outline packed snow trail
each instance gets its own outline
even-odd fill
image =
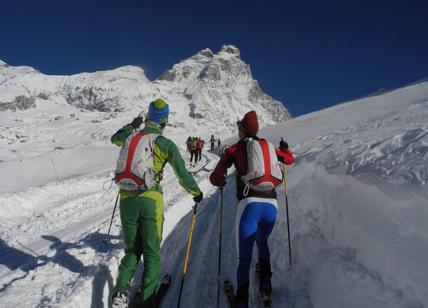
[[[117,192],[116,188],[103,191],[102,187],[108,186],[111,174],[105,177],[67,180],[35,188],[16,194],[5,194],[0,197],[3,207],[10,208],[9,219],[2,222],[0,229],[2,234],[0,260],[0,291],[2,295],[0,299],[1,306],[12,306],[23,302],[23,298],[15,296],[17,289],[25,286],[28,296],[26,306],[71,306],[80,307],[84,306],[101,307],[108,304],[113,282],[122,253],[122,246],[119,234],[120,222],[116,214],[111,234],[112,244],[108,247],[101,243],[105,239],[108,226]],[[166,216],[170,216],[171,224],[165,225],[164,234],[171,232],[175,221],[179,219],[188,211],[178,203],[192,199],[183,189],[171,189],[176,183],[175,177],[168,167],[164,179]],[[200,185],[206,189],[208,173],[212,168],[211,158],[215,155],[207,153],[199,164],[191,169]],[[62,278],[54,281],[40,279],[50,274]],[[85,287],[90,289],[83,302],[79,295]],[[106,284],[103,278],[107,279],[109,288],[105,289]],[[22,211],[13,210],[14,204]],[[30,202],[25,209],[21,205]]]

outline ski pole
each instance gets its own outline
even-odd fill
[[[197,202],[196,204],[195,202],[194,210],[193,212],[191,226],[188,240],[186,253],[183,271],[179,295],[177,306],[177,308],[181,307],[180,306],[181,299],[184,282],[187,270],[187,266],[189,257],[193,233],[196,221]]]
[[[291,254],[291,243],[290,232],[289,215],[288,196],[287,180],[286,173],[286,166],[287,165],[283,164],[284,176],[284,183],[285,193],[286,209],[287,225],[288,235],[288,239],[289,257],[289,261],[290,267],[292,263]]]
[[[119,193],[118,192],[116,199],[115,204],[112,215],[109,227],[107,236],[106,237],[104,241],[103,239],[103,241],[106,245],[109,239],[111,228],[114,216],[118,202],[119,197]]]
[[[220,190],[220,195],[221,193],[220,199],[220,220],[219,247],[218,266],[218,281],[217,300],[217,307],[219,307],[220,288],[221,270],[221,263],[222,243],[222,234],[223,214],[223,187],[221,187]]]

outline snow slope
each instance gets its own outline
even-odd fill
[[[289,267],[284,196],[284,191],[279,189],[279,216],[270,240],[274,276],[273,307],[428,307],[428,286],[425,281],[428,274],[428,212],[427,208],[428,152],[428,82],[421,83],[318,111],[262,130],[260,134],[277,143],[283,135],[297,156],[296,164],[287,168],[293,265]],[[18,304],[25,307],[107,307],[121,255],[120,224],[117,216],[113,224],[111,244],[107,247],[100,241],[105,238],[117,188],[108,189],[113,157],[104,157],[87,174],[82,170],[63,178],[60,167],[66,167],[67,163],[54,157],[59,179],[52,170],[40,187],[13,189],[13,171],[1,179],[1,185],[10,185],[10,191],[0,194],[0,206],[3,210],[0,216],[1,251],[0,256],[0,307],[12,307]],[[214,307],[216,302],[218,245],[219,191],[209,184],[208,177],[218,158],[214,153],[207,152],[199,166],[192,170],[207,197],[198,208],[197,220],[182,301],[182,307]],[[173,283],[161,307],[172,307],[176,305],[187,238],[190,227],[192,200],[177,184],[171,171],[168,167],[164,180],[166,207],[162,253],[163,271],[173,274]],[[234,175],[230,173],[225,196],[222,278],[233,278],[237,260],[234,244],[233,228],[235,216]],[[66,160],[73,164],[88,160],[93,154],[89,151],[82,158],[78,149]],[[258,307],[257,292],[253,286],[250,292],[251,307]],[[41,174],[28,161],[27,173],[30,178]],[[132,287],[134,293],[141,273],[141,266]],[[165,133],[173,139],[180,137],[170,130]],[[87,149],[96,147],[96,142],[87,144]],[[221,307],[227,307],[222,294]],[[255,274],[251,278],[254,286]]]

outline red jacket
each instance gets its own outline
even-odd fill
[[[205,142],[202,140],[198,140],[197,143],[197,149],[202,149],[204,146]]]
[[[241,177],[247,173],[247,161],[245,140],[243,139],[231,146],[223,153],[216,167],[210,176],[210,182],[215,186],[223,186],[226,184],[225,179],[225,174],[227,174],[227,169],[233,165],[234,165],[236,170],[237,194],[238,200],[244,199],[243,192],[245,185],[241,179]],[[289,149],[282,151],[278,148],[275,148],[277,156],[279,161],[288,165],[294,163],[294,157]],[[268,192],[263,192],[252,190],[251,189],[246,197],[255,197],[276,198],[276,194],[275,189]]]

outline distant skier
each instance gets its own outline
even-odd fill
[[[161,98],[150,103],[144,129],[138,130],[142,122],[142,118],[137,117],[129,124],[123,127],[113,135],[111,139],[112,143],[122,147],[116,167],[115,181],[120,187],[120,215],[122,227],[123,240],[125,245],[125,254],[120,263],[118,275],[113,291],[112,299],[113,307],[127,306],[129,287],[130,282],[134,275],[140,256],[144,257],[144,269],[141,288],[141,299],[143,307],[155,308],[155,296],[161,270],[160,253],[160,245],[162,237],[164,209],[162,190],[160,183],[162,179],[164,166],[169,163],[183,188],[194,197],[194,202],[201,202],[203,194],[192,176],[185,168],[185,164],[176,145],[169,139],[161,135],[167,122],[169,111],[168,105]]]
[[[193,137],[189,136],[186,141],[186,147],[188,152],[190,153],[191,151],[191,142],[192,138]]]
[[[212,136],[211,134],[210,143],[211,147],[211,151],[213,151],[214,150],[215,142],[216,141],[213,134]]]
[[[191,156],[190,159],[190,163],[192,166],[192,161],[194,161],[193,165],[197,163],[197,156],[198,158],[197,151],[197,138],[195,137],[194,136],[191,140],[190,145],[190,152]]]
[[[261,269],[260,290],[270,296],[271,290],[271,274],[270,253],[268,245],[268,238],[274,226],[277,213],[277,197],[275,188],[281,184],[283,175],[278,165],[277,160],[286,164],[294,163],[294,158],[287,145],[283,143],[280,150],[265,140],[257,137],[259,127],[256,111],[246,113],[241,121],[237,122],[240,140],[235,144],[227,148],[221,156],[220,160],[210,177],[211,184],[221,187],[225,185],[225,176],[228,168],[234,165],[236,170],[236,181],[238,204],[237,212],[236,229],[237,246],[239,254],[239,263],[236,274],[237,291],[236,296],[237,308],[248,308],[249,272],[254,242],[256,241],[258,249],[258,262]]]
[[[198,161],[201,161],[202,155],[202,150],[204,146],[205,143],[203,139],[202,138],[198,138],[197,143],[197,151]]]
[[[221,140],[219,139],[216,141],[218,142],[217,147],[217,149],[219,149],[221,145]]]

